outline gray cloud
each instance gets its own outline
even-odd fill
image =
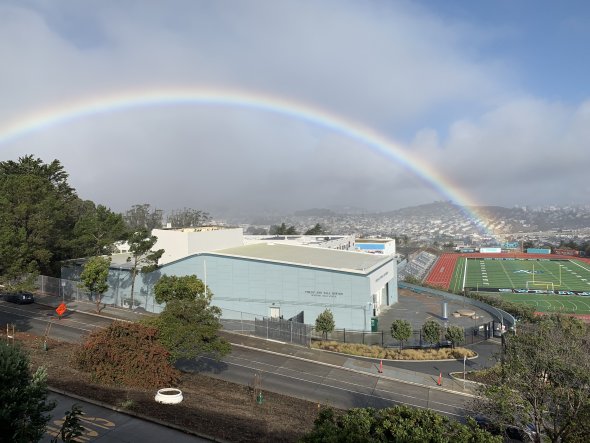
[[[407,149],[420,163],[429,162],[483,204],[587,202],[584,163],[589,124],[588,103],[569,105],[527,96],[518,86],[518,69],[501,59],[486,57],[477,51],[477,43],[495,38],[493,30],[479,30],[467,23],[443,21],[425,9],[406,2],[230,2],[220,1],[130,2],[123,9],[119,2],[99,2],[91,8],[45,1],[0,3],[0,53],[4,68],[0,70],[0,122],[12,122],[40,109],[57,108],[63,103],[129,90],[169,87],[211,87],[250,90],[310,104],[375,129],[395,139],[409,138]],[[420,179],[388,157],[354,141],[310,123],[253,110],[204,106],[164,106],[129,110],[89,117],[46,129],[0,146],[0,160],[32,152],[47,160],[58,158],[65,164],[80,195],[122,210],[134,203],[148,202],[168,210],[189,205],[196,208],[225,207],[267,210],[346,204],[381,210],[430,201],[437,195]]]

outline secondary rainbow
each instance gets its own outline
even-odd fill
[[[467,215],[485,227],[488,224],[469,208],[476,205],[469,195],[462,191],[425,161],[414,156],[398,144],[368,127],[357,122],[304,103],[256,92],[226,89],[172,88],[156,88],[116,92],[95,97],[86,97],[18,117],[13,121],[0,126],[0,146],[33,133],[45,130],[80,119],[96,115],[129,110],[142,107],[180,105],[202,105],[244,108],[281,115],[303,121],[343,135],[359,142],[412,172],[437,190],[442,195],[463,207]]]

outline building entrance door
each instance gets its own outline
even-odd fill
[[[270,317],[273,318],[279,318],[280,316],[280,307],[270,307]]]

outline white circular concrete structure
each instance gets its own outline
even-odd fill
[[[155,397],[155,401],[159,403],[166,404],[177,404],[182,402],[183,398],[182,391],[178,389],[174,388],[165,388],[157,391],[157,393]]]
[[[475,312],[474,310],[466,309],[460,309],[457,311],[461,316],[470,317],[471,317],[477,314]]]

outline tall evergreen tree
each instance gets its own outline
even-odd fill
[[[81,201],[78,205],[78,213],[77,220],[73,229],[72,252],[73,257],[87,257],[92,256],[107,255],[113,252],[114,244],[118,241],[125,239],[127,233],[127,229],[124,221],[122,215],[115,213],[103,205],[96,205],[91,201]]]
[[[152,235],[146,229],[137,231],[130,235],[128,239],[129,249],[131,256],[127,259],[131,264],[131,299],[130,308],[133,308],[134,302],[134,298],[135,280],[138,273],[147,273],[155,271],[158,266],[158,261],[162,256],[165,250],[161,249],[156,251],[151,251],[157,241],[157,237]]]
[[[162,228],[163,214],[163,210],[159,209],[152,209],[150,204],[139,204],[133,205],[131,209],[127,210],[123,217],[125,222],[130,230],[133,231],[146,230],[150,232],[154,229]]]
[[[39,159],[35,159],[31,156],[24,156],[18,162],[10,161],[0,162],[0,273],[6,281],[15,281],[24,274],[39,272],[55,276],[59,269],[59,261],[70,257],[70,246],[72,230],[75,223],[73,207],[77,199],[75,192],[66,181],[68,176],[57,159],[46,165]]]
[[[211,218],[209,213],[203,211],[187,208],[180,210],[172,211],[170,215],[167,218],[167,222],[170,223],[173,228],[183,228],[203,226],[211,222]]]

